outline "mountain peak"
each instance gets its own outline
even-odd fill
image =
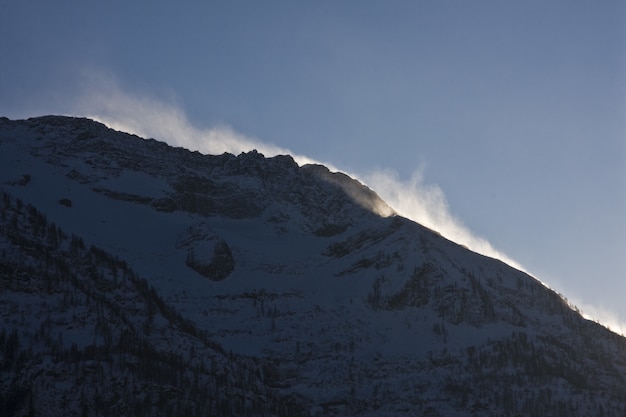
[[[370,189],[346,175],[315,164],[299,167],[288,154],[267,158],[255,151],[234,155],[204,155],[113,130],[87,119],[47,116],[20,121],[0,120],[0,313],[5,319],[0,332],[0,409],[4,415],[108,414],[321,416],[332,415],[515,415],[622,416],[626,414],[626,340],[579,315],[564,299],[533,278],[498,261],[470,251],[413,222],[399,216]]]

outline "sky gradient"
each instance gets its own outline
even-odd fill
[[[405,215],[418,219],[430,214],[485,240],[593,316],[606,322],[626,323],[626,117],[626,3],[619,1],[380,1],[164,2],[121,2],[0,0],[0,114],[14,119],[53,113],[96,117],[117,127],[204,151],[255,147],[268,153],[288,151],[358,176]]]

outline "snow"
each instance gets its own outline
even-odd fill
[[[38,209],[66,233],[82,237],[87,247],[94,245],[128,263],[171,308],[195,325],[203,336],[234,357],[234,363],[252,358],[277,372],[274,391],[284,395],[295,393],[311,401],[309,409],[323,414],[332,409],[338,414],[383,415],[423,412],[430,406],[448,415],[466,415],[472,404],[456,405],[444,387],[452,380],[477,382],[468,351],[483,359],[485,375],[515,375],[523,365],[493,365],[498,351],[517,344],[515,336],[522,333],[539,349],[566,354],[567,348],[550,341],[555,338],[582,350],[590,348],[590,337],[578,334],[584,330],[564,324],[576,316],[534,278],[497,261],[471,252],[414,223],[393,215],[385,218],[363,210],[362,204],[334,189],[331,181],[298,178],[298,170],[286,171],[273,183],[237,172],[231,176],[211,167],[210,161],[184,168],[222,185],[234,183],[240,199],[261,195],[264,209],[260,215],[237,218],[221,215],[204,215],[178,208],[172,211],[156,211],[148,199],[177,197],[175,186],[183,170],[167,166],[155,171],[151,167],[164,160],[176,165],[178,156],[158,152],[126,169],[120,160],[125,150],[141,146],[132,139],[107,132],[115,153],[97,152],[62,145],[71,142],[61,127],[46,136],[21,127],[6,130],[0,123],[0,188]],[[62,296],[15,292],[0,294],[0,311],[8,329],[16,328],[32,337],[49,317],[63,337],[62,345],[84,348],[105,337],[94,331],[94,316],[107,315],[86,302],[64,312]],[[190,349],[210,355],[198,340],[187,338],[170,319],[158,314],[148,321],[141,300],[128,283],[107,292],[129,314],[132,329],[152,326],[152,343],[163,349],[175,349],[190,361],[202,362]],[[185,265],[191,249],[207,262],[218,239],[227,243],[235,260],[235,270],[223,280],[210,280]],[[615,356],[625,344],[607,339],[598,349]],[[318,236],[313,232],[331,223],[346,227],[332,236]],[[574,388],[560,379],[551,389],[562,399]],[[2,249],[17,254],[20,249],[2,239]],[[420,279],[427,283],[427,298],[419,298]],[[356,183],[346,183],[353,196],[363,191]],[[247,157],[262,169],[265,160],[253,154]],[[598,367],[595,351],[582,361]],[[626,365],[622,357],[615,365],[623,375]],[[71,207],[58,203],[62,199],[71,199]],[[21,184],[25,174],[31,176],[27,184]],[[537,393],[546,386],[537,382]],[[589,334],[603,334],[594,327]],[[346,251],[331,251],[337,245]],[[329,211],[327,204],[340,209]]]

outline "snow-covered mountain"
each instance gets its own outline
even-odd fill
[[[566,301],[533,278],[497,260],[478,255],[413,222],[399,216],[371,190],[347,176],[316,165],[298,166],[289,155],[266,158],[255,152],[238,155],[203,155],[112,130],[89,119],[49,116],[23,120],[0,119],[0,415],[199,416],[244,415],[256,416],[399,415],[464,416],[626,416],[626,339],[582,317]]]

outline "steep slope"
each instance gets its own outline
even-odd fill
[[[470,415],[624,415],[626,411],[626,339],[584,319],[559,296],[529,276],[498,261],[474,253],[447,240],[432,231],[399,216],[372,191],[351,178],[316,165],[299,166],[288,156],[266,158],[255,152],[239,155],[203,155],[119,132],[87,119],[48,116],[21,121],[0,120],[0,183],[3,193],[0,227],[0,313],[6,319],[0,334],[2,357],[0,410],[9,415],[37,414],[164,415]],[[56,409],[46,407],[54,398]]]
[[[2,258],[0,277],[2,289],[5,324],[0,335],[0,344],[3,348],[0,406],[3,415],[68,415],[75,414],[98,415],[104,412],[110,415],[225,414],[245,408],[243,398],[258,412],[270,413],[282,407],[262,382],[260,365],[245,358],[233,361],[222,348],[202,335],[196,326],[171,309],[148,283],[134,272],[127,263],[94,246],[87,247],[80,237],[68,235],[33,207],[2,192]]]

